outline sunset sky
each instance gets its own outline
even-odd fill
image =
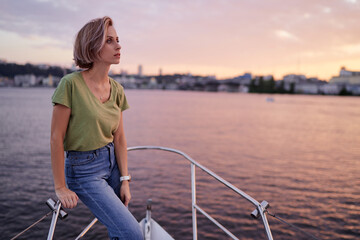
[[[135,74],[140,63],[143,67],[144,74],[158,74],[161,67],[163,74],[182,73],[191,73],[195,75],[214,75],[219,79],[237,76],[249,71],[254,75],[265,75],[272,74],[277,79],[281,79],[285,74],[294,73],[327,80],[338,74],[341,66],[346,66],[349,70],[360,71],[360,0],[150,0],[103,0],[0,0],[0,58],[10,62],[24,63],[29,62],[35,64],[42,63],[70,67],[72,63],[72,50],[74,38],[78,30],[91,19],[107,15],[112,17],[122,46],[121,64],[113,67],[113,72],[118,72],[122,69]]]

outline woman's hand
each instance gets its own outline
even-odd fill
[[[72,191],[66,187],[62,187],[58,189],[55,189],[56,194],[58,198],[61,202],[62,206],[66,208],[72,208],[76,207],[78,201],[78,197],[75,192]]]
[[[122,202],[123,202],[126,207],[127,207],[131,199],[131,197],[129,183],[127,180],[123,180],[125,181],[122,181],[122,183],[120,191],[120,198]]]

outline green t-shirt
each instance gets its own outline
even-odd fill
[[[80,72],[74,72],[63,77],[61,80],[52,97],[52,101],[53,105],[60,104],[70,108],[71,109],[71,113],[64,141],[64,151],[85,151],[94,150],[104,146],[113,141],[113,133],[117,130],[119,123],[121,110],[123,111],[130,107],[127,102],[123,87],[111,78],[110,77],[111,93],[109,100],[107,102],[103,103],[92,93],[86,84]]]

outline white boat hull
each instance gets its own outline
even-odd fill
[[[155,220],[151,219],[150,220],[150,229],[146,228],[145,227],[146,222],[146,218],[143,218],[140,222],[141,229],[143,230],[144,238],[146,240],[174,240],[174,238],[169,235]],[[146,238],[149,237],[151,238]]]

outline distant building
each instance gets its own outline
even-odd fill
[[[356,84],[350,84],[346,86],[346,89],[349,93],[350,92],[354,95],[360,95],[360,84],[354,85]]]
[[[294,91],[296,90],[292,88],[300,83],[306,83],[306,76],[304,75],[290,74],[283,76],[283,87],[285,91]],[[299,90],[300,92],[300,89]]]
[[[158,87],[158,85],[155,77],[151,77],[149,82],[148,85],[148,89],[157,89]]]
[[[319,88],[318,84],[309,82],[305,83],[299,83],[295,85],[295,91],[296,93],[307,94],[318,94],[319,90]]]
[[[251,83],[252,79],[252,74],[250,73],[245,73],[242,75],[240,75],[236,77],[223,80],[219,81],[218,90],[220,92],[243,92],[241,93],[249,92],[249,87]]]
[[[274,79],[273,76],[274,75],[265,75],[267,76],[263,76],[263,80],[265,81],[269,81]]]
[[[15,86],[26,87],[34,86],[36,83],[36,78],[34,74],[27,74],[25,75],[15,75],[14,80]]]
[[[222,92],[239,92],[240,89],[242,85],[240,85],[238,81],[231,79],[229,80],[225,80],[219,81],[218,80],[219,84],[217,88],[217,91]]]
[[[49,75],[48,77],[42,79],[42,85],[45,86],[54,86],[56,87],[59,83],[61,79],[60,77],[56,77],[56,76]]]
[[[249,87],[245,85],[240,85],[239,88],[239,92],[242,93],[248,93],[249,91]]]
[[[304,75],[288,74],[283,77],[283,80],[285,84],[288,83],[288,84],[293,83],[299,83],[305,81],[306,81],[306,76]]]
[[[219,91],[218,90],[218,86],[220,85],[219,81],[210,79],[208,80],[207,80],[204,86],[204,91],[215,92]]]
[[[341,89],[337,84],[324,84],[319,86],[319,92],[322,93],[326,95],[338,95],[340,93]]]
[[[120,73],[121,77],[122,75],[123,77],[128,75],[127,71],[122,69],[121,69]]]
[[[190,75],[181,75],[175,79],[175,81],[178,85],[180,90],[189,90],[194,89],[194,87],[196,83],[198,80],[194,77]]]
[[[121,74],[120,76],[118,75],[112,78],[119,83],[126,89],[134,89],[138,86],[136,86],[135,78],[133,76],[129,76]]]
[[[50,68],[50,65],[46,64],[39,64],[37,65],[36,65],[39,69],[46,70]]]
[[[332,77],[330,80],[330,84],[345,84],[343,85],[350,84],[359,84],[360,86],[360,72],[350,71],[346,70],[345,66],[344,68],[343,66],[340,71],[340,72],[339,76]]]
[[[223,81],[220,81],[220,85],[218,87],[218,92],[227,92],[228,90],[228,86],[225,84],[221,82]]]
[[[4,77],[0,76],[0,87],[9,86],[13,84],[11,84],[12,82],[8,77]]]
[[[360,72],[358,71],[349,71],[345,69],[347,68],[343,67],[342,67],[340,71],[340,76],[360,76]]]
[[[227,79],[230,80],[234,81],[240,84],[241,85],[250,85],[252,78],[252,74],[250,73],[246,73],[244,74],[231,79]]]
[[[350,93],[354,95],[360,95],[360,72],[358,71],[350,71],[345,69],[347,68],[343,67],[342,67],[340,71],[339,76],[335,76],[330,79],[329,84],[330,85],[336,85],[339,90],[339,94],[341,90],[345,90]]]
[[[164,87],[163,85],[163,89],[170,90],[178,90],[179,88],[178,84],[177,84],[174,82],[169,82],[171,83],[167,83]]]
[[[142,70],[143,72],[142,65],[139,65],[138,68],[138,76],[141,77],[143,73]]]

